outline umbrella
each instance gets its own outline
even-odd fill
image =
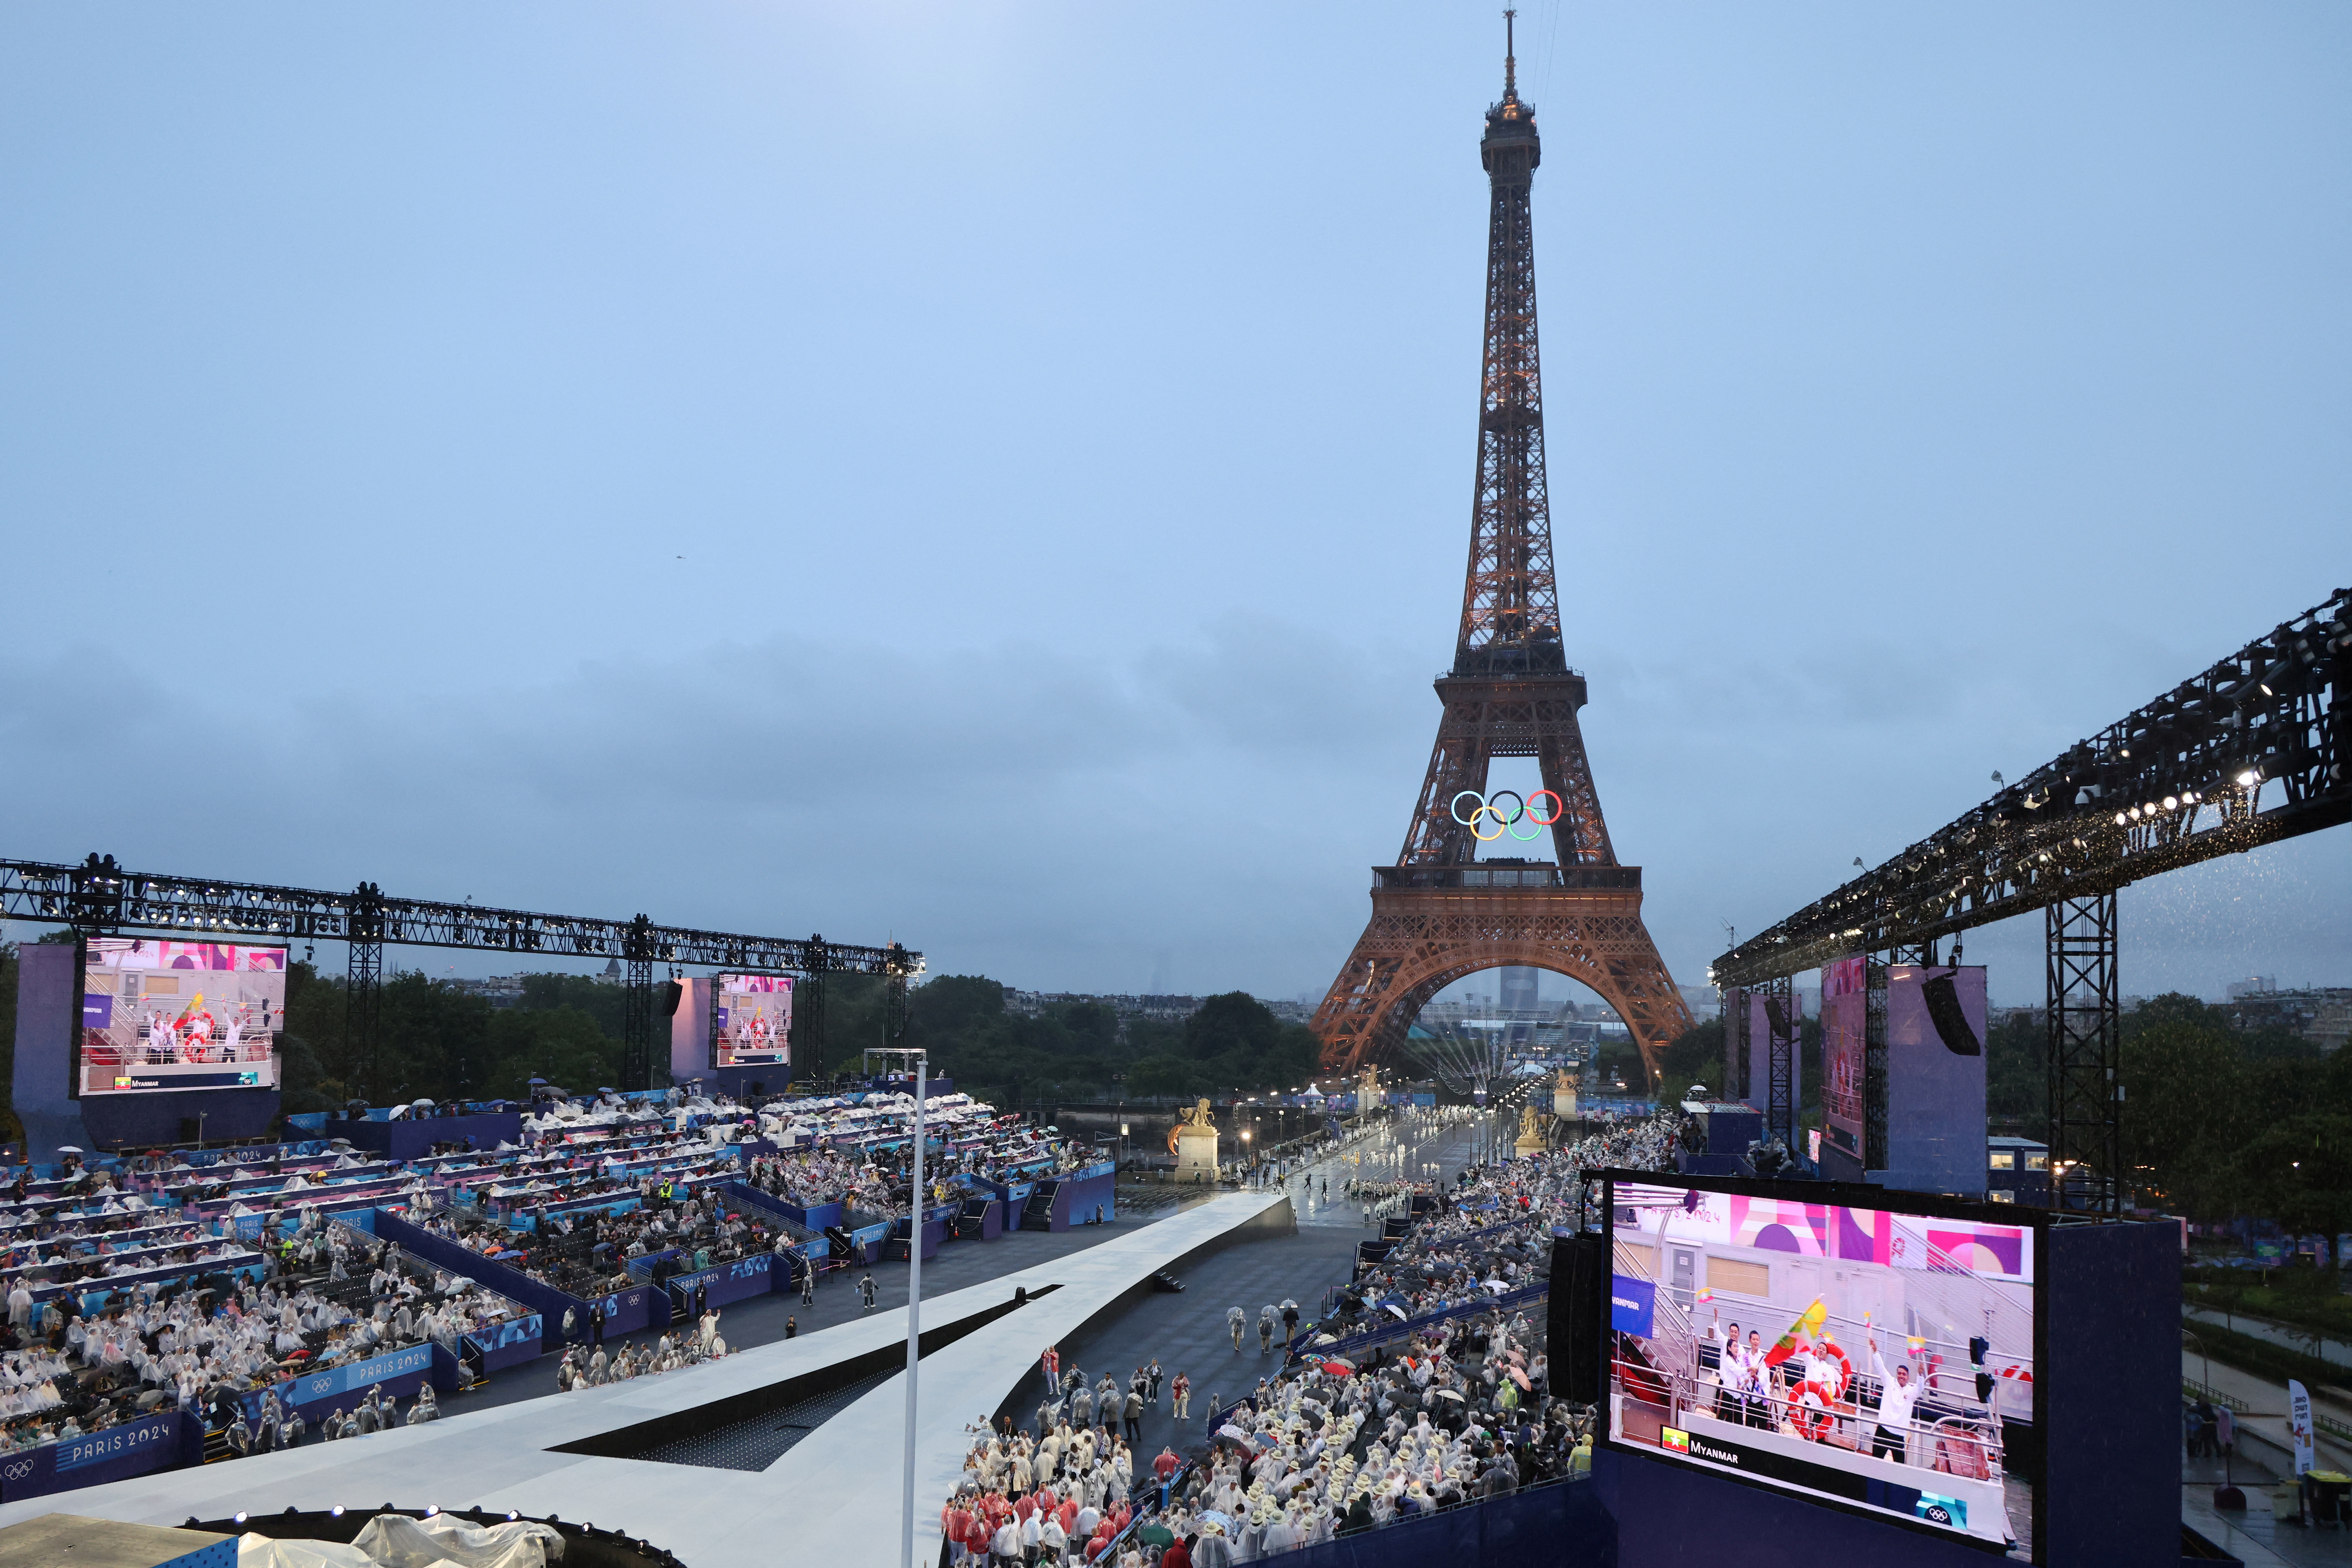
[[[1507,1289],[1509,1286],[1504,1281],[1497,1279],[1491,1279],[1481,1282],[1483,1288],[1498,1294]]]
[[[1460,1391],[1449,1388],[1444,1388],[1433,1391],[1436,1396],[1449,1398],[1458,1402],[1465,1402],[1465,1396]]]
[[[80,1147],[66,1145],[58,1146],[56,1152],[60,1154],[79,1154],[85,1152]]]
[[[1383,1310],[1394,1313],[1399,1321],[1404,1321],[1408,1315],[1402,1308],[1392,1303],[1382,1303]]]
[[[1140,1542],[1165,1547],[1173,1543],[1175,1537],[1167,1527],[1157,1524],[1146,1524],[1138,1528],[1135,1538]]]
[[[1247,1442],[1251,1436],[1243,1429],[1233,1424],[1229,1423],[1220,1427],[1216,1436],[1223,1437],[1229,1437],[1236,1441]]]
[[[1221,1510],[1207,1510],[1201,1512],[1197,1517],[1202,1523],[1214,1523],[1221,1528],[1229,1529],[1233,1527],[1234,1521],[1231,1517]]]
[[[1521,1389],[1526,1390],[1531,1387],[1530,1382],[1527,1374],[1515,1366],[1508,1369],[1508,1375]]]
[[[1352,1375],[1355,1369],[1344,1361],[1333,1360],[1323,1363],[1322,1370],[1330,1374],[1340,1376]]]
[[[1283,1309],[1294,1309],[1297,1306],[1295,1300],[1286,1298],[1278,1305]]]

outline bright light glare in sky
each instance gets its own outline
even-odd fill
[[[1438,718],[1428,681],[1451,658],[1471,502],[1486,192],[1475,142],[1503,72],[1494,6],[564,5],[373,8],[15,6],[0,19],[0,854],[402,893],[922,949],[932,968],[1047,989],[1321,994],[1366,918],[1369,868],[1397,856]],[[1585,737],[1618,855],[1643,867],[1647,921],[1677,979],[1870,865],[2347,582],[2352,15],[2334,5],[1528,5],[1520,11],[1520,81],[1545,140],[1534,195],[1553,521],[1570,658],[1591,679]],[[2126,890],[2123,988],[2220,994],[2238,975],[2352,984],[2347,828]],[[2040,923],[1972,937],[1998,1001],[2040,996]]]

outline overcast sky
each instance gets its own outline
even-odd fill
[[[408,893],[921,948],[931,968],[1047,988],[1320,994],[1365,920],[1370,866],[1396,857],[1438,716],[1429,680],[1451,658],[1471,499],[1486,192],[1475,142],[1501,79],[1501,21],[1490,5],[531,5],[0,7],[0,854]],[[1534,195],[1556,543],[1570,657],[1591,679],[1585,730],[1608,822],[1677,978],[1906,843],[2352,578],[2352,12],[2338,5],[1530,5],[1521,14],[1521,81],[1545,140]],[[2236,975],[2352,984],[2351,829],[2126,891],[2124,989],[2220,992]],[[1972,939],[1999,1001],[2039,996],[2039,920]]]

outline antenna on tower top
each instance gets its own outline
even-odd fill
[[[1515,96],[1515,77],[1516,71],[1515,50],[1515,26],[1516,8],[1504,10],[1507,26],[1506,97]]]

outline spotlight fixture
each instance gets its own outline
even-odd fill
[[[2164,807],[2168,812],[2177,809],[2179,803],[2178,797],[2171,795],[2167,795],[2163,801]]]
[[[2261,782],[2261,776],[2257,769],[2248,769],[2236,775],[2235,783],[2241,787],[2252,788]]]

